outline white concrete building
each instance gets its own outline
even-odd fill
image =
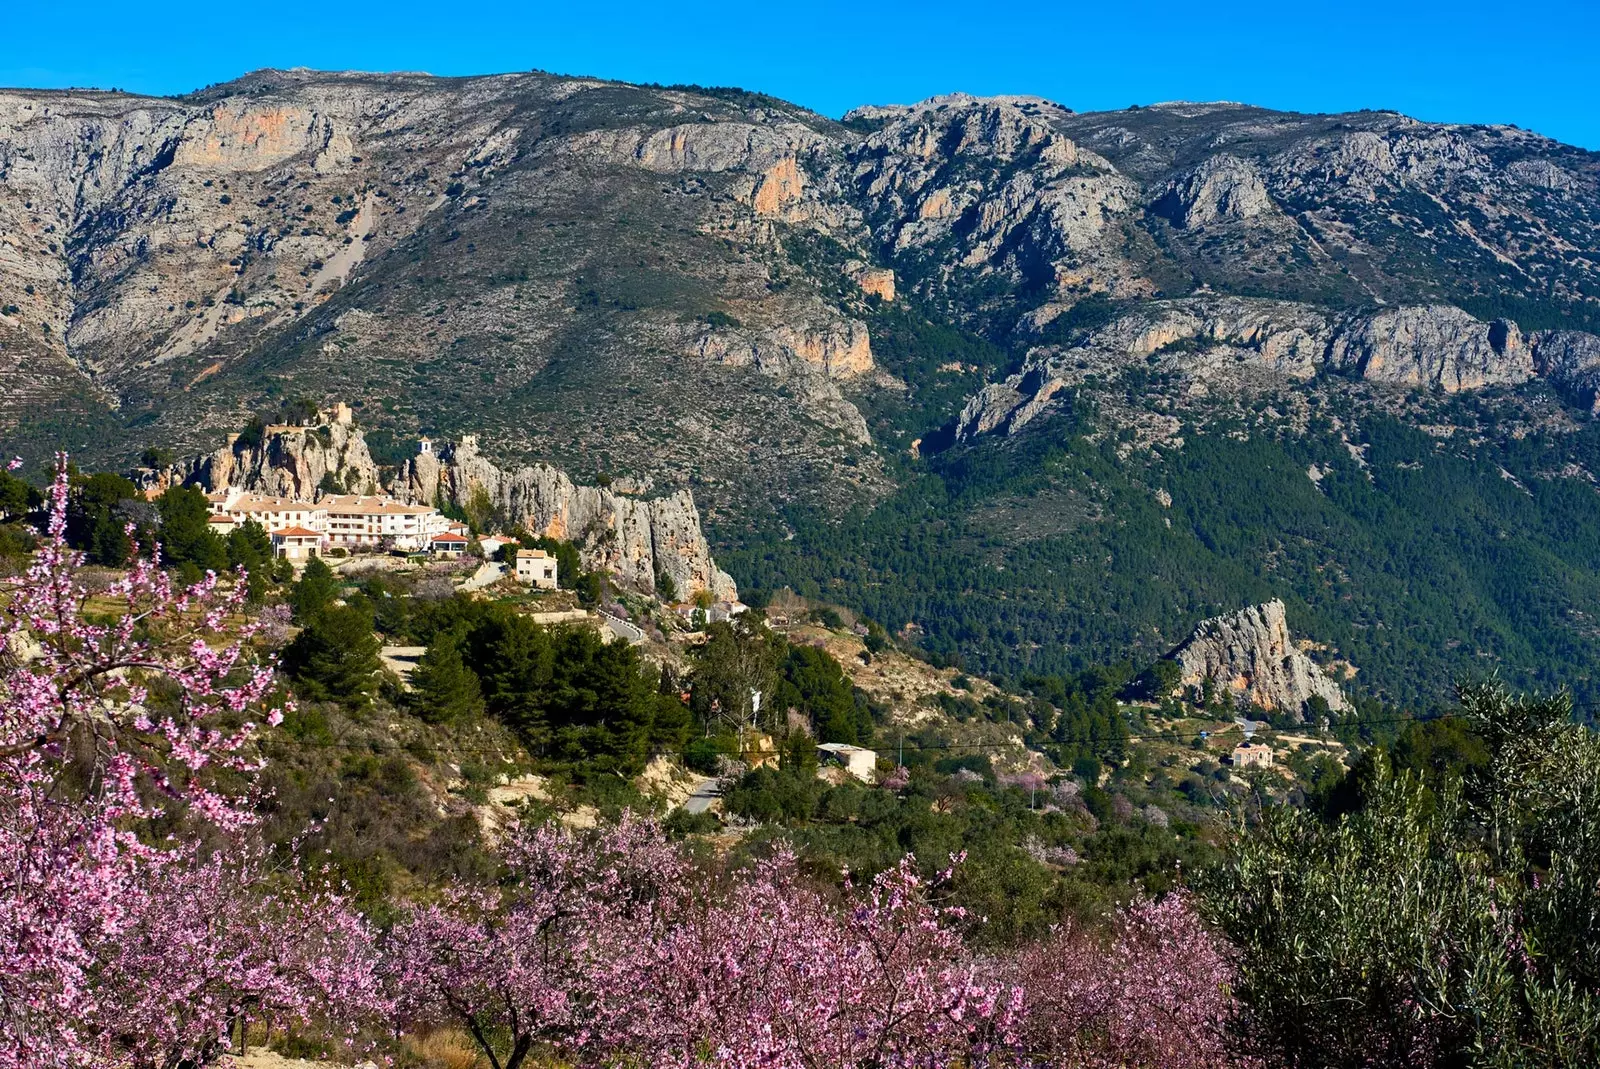
[[[405,504],[386,497],[358,495],[327,495],[317,503],[326,511],[325,530],[332,544],[356,547],[376,547],[387,544],[403,550],[419,550],[427,546],[432,536],[445,533],[449,521],[435,509],[427,506]]]
[[[228,516],[237,524],[253,519],[269,532],[291,527],[298,527],[322,533],[325,527],[325,514],[318,504],[285,497],[277,497],[229,490],[213,495],[207,495],[214,514]]]
[[[853,745],[837,743],[818,744],[819,758],[823,761],[840,765],[851,775],[864,782],[872,782],[876,769],[877,755],[875,751]]]
[[[353,549],[389,547],[416,552],[427,548],[431,537],[453,529],[456,525],[432,507],[401,503],[385,496],[361,495],[327,495],[314,502],[250,493],[229,489],[207,495],[215,521],[212,528],[224,534],[228,528],[219,519],[224,516],[236,524],[252,518],[270,532],[295,526],[322,534],[330,545]]]
[[[1270,745],[1246,741],[1238,744],[1229,756],[1231,764],[1235,767],[1271,767],[1273,763],[1273,752]]]

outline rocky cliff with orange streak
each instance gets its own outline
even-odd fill
[[[192,121],[186,128],[174,156],[176,165],[260,169],[287,160],[311,147],[312,134],[318,121],[308,109],[295,106],[252,106],[248,101],[229,101],[217,105],[207,114]]]

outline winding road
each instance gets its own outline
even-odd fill
[[[717,786],[718,780],[714,778],[708,778],[701,781],[697,786],[694,792],[685,802],[683,807],[689,814],[698,814],[707,812],[714,801],[721,796]]]

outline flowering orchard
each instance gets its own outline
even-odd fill
[[[152,552],[92,599],[78,579],[81,560],[65,543],[68,484],[64,457],[49,493],[46,528],[31,566],[6,592],[0,627],[0,952],[0,1067],[159,1066],[208,1061],[230,1029],[257,1014],[305,1017],[330,997],[357,1006],[374,996],[369,933],[337,894],[314,891],[289,871],[276,873],[251,840],[256,762],[246,750],[258,722],[276,723],[273,668],[252,656],[252,626],[230,626],[243,604],[247,585],[209,575],[191,587],[176,586]]]
[[[803,879],[789,851],[719,878],[693,867],[647,823],[626,819],[617,827],[584,834],[551,826],[513,831],[506,846],[508,879],[501,890],[458,886],[433,905],[417,908],[390,934],[382,955],[399,1028],[455,1024],[474,1037],[493,1069],[515,1069],[537,1055],[579,1065],[634,1064],[676,1069],[705,1065],[742,1069],[834,1069],[838,1067],[1133,1066],[1191,1069],[1234,1064],[1226,1040],[1233,1013],[1227,963],[1183,896],[1137,905],[1121,916],[1107,939],[1063,930],[1046,943],[999,957],[973,955],[960,937],[963,926],[977,920],[937,902],[942,879],[924,881],[909,858],[864,886],[833,897]]]
[[[92,598],[78,578],[81,561],[64,543],[68,486],[64,462],[50,491],[47,527],[30,569],[4,592],[0,655],[0,1069],[164,1069],[211,1064],[256,1021],[309,1028],[325,1036],[376,1024],[399,1032],[446,1025],[466,1031],[494,1069],[550,1058],[573,1065],[793,1069],[1062,1065],[1205,1067],[1225,1063],[1229,967],[1182,897],[1134,907],[1106,940],[1062,930],[1048,943],[999,957],[974,955],[961,935],[976,919],[939,902],[944,877],[925,881],[910,858],[865,884],[831,891],[804,879],[788,849],[732,873],[696,865],[653,824],[633,818],[587,833],[552,825],[513,828],[498,846],[503,878],[493,885],[458,882],[400,912],[382,934],[294,856],[275,856],[255,834],[259,761],[251,755],[256,726],[280,721],[273,664],[255,655],[257,623],[238,623],[247,589],[243,574],[179,587],[162,568],[158,547]]]

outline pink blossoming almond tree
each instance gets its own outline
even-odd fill
[[[465,1027],[494,1069],[517,1069],[538,1048],[582,1049],[592,1042],[597,1011],[603,1000],[630,999],[640,994],[631,986],[621,991],[610,986],[617,978],[632,979],[613,963],[631,960],[637,938],[651,929],[650,918],[666,898],[684,887],[690,868],[652,824],[625,817],[618,825],[581,833],[556,824],[513,828],[502,847],[506,878],[503,889],[455,883],[434,904],[414,907],[390,935],[385,956],[387,977],[401,1027],[448,1024]]]
[[[1227,1038],[1234,1011],[1228,962],[1184,895],[1138,904],[1119,914],[1106,937],[1064,927],[1042,943],[994,956],[974,956],[961,936],[968,917],[936,900],[946,874],[926,882],[909,856],[865,886],[831,894],[804,878],[789,848],[722,877],[692,865],[663,841],[656,826],[629,818],[617,828],[581,833],[550,826],[515,830],[506,844],[507,878],[499,889],[458,885],[432,906],[416,907],[388,939],[386,965],[400,1028],[457,1024],[474,1037],[493,1069],[515,1069],[538,1056],[573,1065],[634,1065],[665,1069],[948,1069],[990,1066],[1109,1066],[1197,1069],[1234,1065]]]
[[[654,1066],[687,1067],[700,1064],[781,1069],[822,1069],[837,1066],[977,1065],[1009,1043],[1021,992],[985,980],[954,927],[960,912],[934,904],[910,857],[878,877],[860,894],[847,887],[844,903],[831,902],[800,877],[794,854],[781,848],[774,857],[740,874],[714,903],[706,894],[688,896],[667,927],[649,940],[637,940],[634,955],[618,962],[636,994],[607,1007],[604,1043],[622,1060],[637,1056]]]
[[[159,1065],[202,1062],[248,1006],[304,1013],[320,991],[359,1002],[371,983],[361,963],[365,924],[338,899],[240,898],[259,887],[262,858],[247,847],[253,800],[250,788],[260,763],[247,750],[259,721],[278,723],[272,666],[252,655],[252,626],[234,626],[247,592],[243,574],[228,582],[214,575],[182,588],[160,567],[159,553],[134,558],[133,566],[92,599],[78,578],[82,559],[65,544],[68,481],[63,457],[48,496],[47,525],[29,569],[5,589],[0,628],[0,1068]],[[297,913],[302,924],[289,941],[268,918],[288,919]]]

